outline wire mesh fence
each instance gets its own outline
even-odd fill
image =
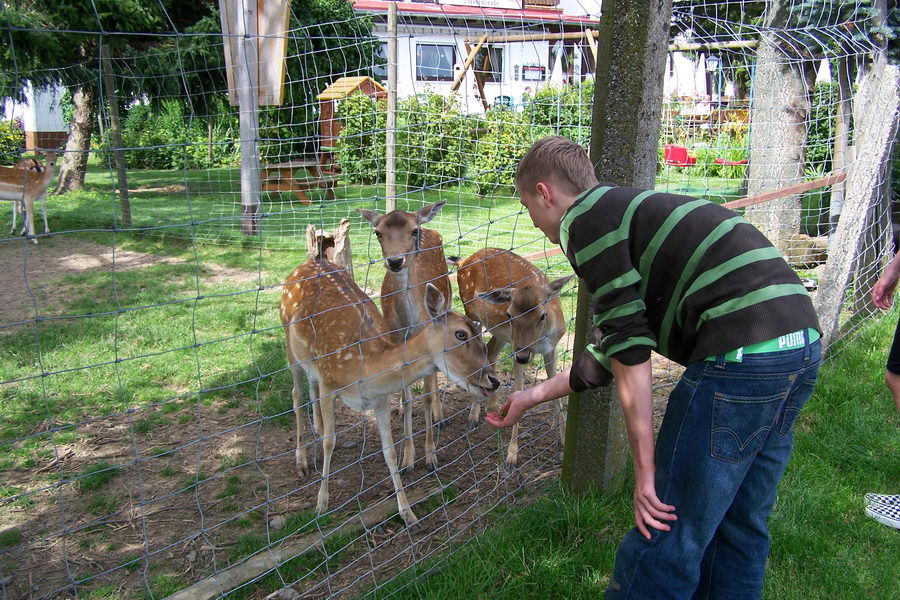
[[[8,44],[0,95],[9,98],[0,143],[4,165],[18,161],[22,146],[63,150],[58,180],[64,194],[45,197],[51,232],[37,231],[37,246],[17,232],[0,237],[8,280],[0,297],[0,589],[3,597],[264,597],[272,592],[325,597],[375,595],[399,573],[436,569],[495,516],[557,482],[561,462],[559,415],[549,406],[524,420],[513,465],[508,450],[509,437],[472,418],[479,390],[498,378],[500,400],[513,388],[517,362],[507,345],[490,370],[449,366],[488,349],[476,338],[478,325],[460,320],[452,331],[431,326],[425,281],[452,292],[448,302],[462,316],[455,263],[491,247],[524,256],[541,275],[500,268],[501,288],[572,275],[566,259],[532,226],[512,187],[515,164],[532,142],[552,133],[590,144],[598,7],[549,3],[400,3],[397,33],[396,208],[429,217],[380,228],[386,203],[388,1],[288,2],[287,27],[259,42],[284,41],[282,102],[259,108],[257,146],[261,192],[254,236],[243,230],[240,121],[218,5],[123,2],[101,12],[88,3],[61,21],[49,3],[0,3],[0,27]],[[775,199],[738,209],[772,238],[813,290],[828,276],[829,244],[844,220],[863,224],[838,246],[855,261],[839,291],[839,341],[873,313],[866,296],[891,247],[890,154],[859,149],[894,132],[880,132],[873,116],[885,33],[868,4],[675,1],[661,120],[657,189],[726,202],[769,195]],[[522,313],[523,321],[559,306],[555,355],[533,351],[524,376],[528,383],[544,378],[548,361],[561,370],[572,360],[576,292],[571,282]],[[340,388],[332,413],[317,412],[305,398],[297,415],[307,434],[298,440],[283,322],[298,328],[294,355],[323,393]],[[419,377],[389,375],[424,358],[438,356],[438,401],[429,401]],[[418,523],[410,528],[399,514],[389,448],[382,445],[387,415],[402,484]],[[341,278],[324,273],[289,276],[312,248],[351,269]],[[658,413],[681,367],[655,356]],[[878,185],[852,198],[855,185],[821,181],[854,171],[874,174]],[[437,273],[406,288],[391,278],[414,276],[420,263]],[[320,493],[325,455],[331,456],[327,503]],[[391,250],[387,236],[406,231],[407,249]],[[403,258],[407,275],[393,273],[386,258]],[[47,127],[47,114],[71,125],[61,133]],[[309,454],[307,473],[298,472],[298,446]],[[325,373],[327,357],[349,361]],[[404,404],[397,391],[411,385],[413,398]],[[124,182],[115,161],[124,149]],[[436,410],[431,456],[429,417]]]

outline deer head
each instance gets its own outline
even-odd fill
[[[431,283],[426,286],[425,299],[427,311],[432,320],[433,332],[421,334],[428,336],[429,349],[439,370],[445,373],[449,380],[477,397],[486,398],[499,387],[500,383],[487,359],[487,349],[481,337],[481,324],[455,312],[449,312],[448,299]]]
[[[421,225],[432,220],[444,205],[445,200],[425,206],[413,213],[400,210],[396,210],[386,214],[382,214],[375,211],[364,209],[357,210],[373,227],[385,258],[385,265],[392,272],[399,273],[409,266],[411,260],[419,250],[422,233]]]
[[[528,364],[535,353],[546,352],[533,347],[551,332],[550,327],[558,328],[560,323],[552,323],[548,309],[548,303],[557,298],[560,291],[573,276],[565,276],[544,285],[526,285],[496,289],[478,294],[479,298],[493,304],[508,304],[506,314],[511,330],[511,340],[516,361],[521,364]]]

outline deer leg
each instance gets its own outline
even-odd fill
[[[443,408],[441,400],[436,391],[438,389],[437,380],[437,374],[428,375],[423,379],[427,402],[430,406],[434,423],[441,428],[445,425]]]
[[[555,420],[559,426],[561,443],[565,445],[566,429],[566,420],[567,416],[566,411],[567,401],[567,397],[555,399],[556,410]],[[555,350],[551,352],[543,355],[547,378],[549,379],[556,375],[556,353]]]
[[[426,398],[425,423],[425,456],[427,469],[434,472],[437,468],[437,461],[435,451],[434,419],[439,418],[435,416],[436,412],[440,412],[442,417],[442,410],[440,410],[440,399],[437,392],[437,378],[435,373],[424,377],[424,385]],[[442,421],[437,421],[438,427],[442,426]],[[436,404],[439,411],[434,409]]]
[[[317,508],[317,513],[321,514],[327,511],[329,499],[328,480],[330,469],[330,464],[335,444],[335,415],[334,411],[335,393],[330,390],[324,390],[320,388],[320,397],[318,403],[320,407],[323,430],[323,435],[322,439],[323,451],[322,481],[318,495]]]
[[[479,400],[475,399],[471,406],[468,418],[468,423],[469,429],[474,429],[478,426],[480,417],[480,413],[481,405]]]
[[[414,468],[415,456],[415,447],[413,437],[413,412],[412,407],[414,395],[411,388],[403,388],[401,391],[401,409],[403,414],[404,432],[404,437],[402,445],[402,463],[400,467],[401,474],[405,474]],[[388,406],[385,410],[389,412],[391,408]]]
[[[33,218],[34,207],[33,200],[26,198],[24,201],[25,214],[22,216],[25,223],[26,234],[26,238],[30,238],[33,244],[37,244],[38,242],[36,238],[34,227]]]
[[[306,477],[309,473],[306,448],[304,440],[305,426],[305,418],[302,412],[303,390],[303,369],[298,365],[291,365],[290,369],[293,379],[292,397],[296,428],[295,465],[301,477]],[[311,405],[316,404],[315,394],[313,391],[317,386],[313,379],[309,378],[310,398]]]
[[[488,358],[489,364],[496,369],[495,363],[500,352],[505,344],[506,343],[501,342],[497,336],[493,335],[487,344]]]
[[[507,452],[506,461],[507,465],[511,468],[515,466],[517,461],[518,447],[518,439],[519,425],[517,422],[512,428],[510,435],[510,440]],[[525,365],[521,364],[517,361],[513,360],[513,365],[514,387],[515,391],[520,391],[524,389],[524,377]]]
[[[19,207],[18,201],[12,201],[12,225],[10,230],[10,234],[14,234],[15,232],[17,218]]]
[[[44,232],[45,234],[49,233],[49,228],[47,219],[46,202],[46,190],[45,193],[41,195],[41,203],[43,216],[44,226]]]
[[[416,523],[417,519],[412,510],[405,494],[397,465],[397,458],[392,436],[390,422],[390,409],[388,405],[382,409],[376,411],[376,419],[384,457],[389,470],[397,498],[399,513],[409,528]]]

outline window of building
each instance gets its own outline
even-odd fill
[[[501,46],[484,45],[479,51],[474,60],[474,70],[479,77],[483,77],[483,82],[501,83],[503,79],[503,51]]]
[[[416,44],[416,78],[420,81],[454,81],[454,65],[456,61],[456,48],[452,45],[430,44]]]
[[[375,50],[373,73],[374,78],[382,82],[383,83],[387,81],[388,74],[387,73],[387,42],[380,44],[380,47]]]

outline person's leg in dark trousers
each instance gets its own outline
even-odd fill
[[[662,502],[675,505],[678,518],[669,532],[654,531],[648,541],[634,529],[628,532],[617,553],[616,564],[606,596],[608,600],[624,598],[684,599],[692,597],[700,581],[702,557],[735,500],[741,496],[741,488],[759,452],[764,449],[768,430],[784,415],[796,413],[785,406],[802,370],[810,365],[803,360],[808,348],[760,356],[770,360],[749,360],[741,364],[725,363],[722,356],[718,362],[692,363],[670,397],[665,418],[657,440],[657,492]],[[754,514],[765,514],[756,518],[763,530],[775,491],[771,498],[757,496],[749,500],[755,507]],[[755,571],[763,571],[766,557],[757,543],[754,553]],[[766,477],[773,488],[783,470],[769,467]],[[748,598],[759,593],[752,583]],[[776,462],[786,463],[786,456]]]
[[[705,552],[701,567],[701,580],[693,598],[697,600],[741,600],[758,598],[764,581],[766,560],[770,545],[767,522],[776,498],[777,487],[782,477],[792,450],[793,436],[793,425],[798,414],[813,392],[819,361],[819,345],[810,346],[809,367],[800,373],[763,447],[756,456],[728,511]]]

